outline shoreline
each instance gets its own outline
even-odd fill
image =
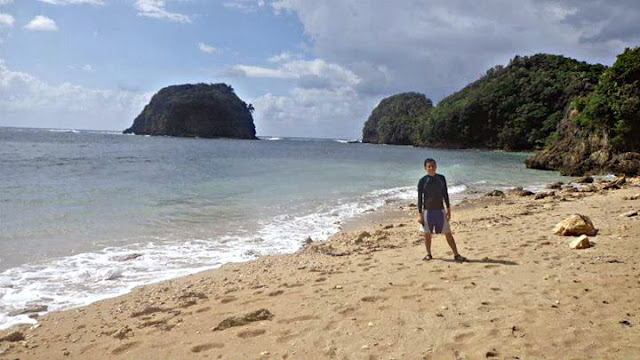
[[[0,341],[0,357],[27,359],[64,358],[192,358],[196,357],[249,358],[314,358],[382,356],[403,358],[457,356],[470,358],[515,355],[528,358],[554,357],[636,358],[640,353],[640,348],[629,340],[638,334],[638,326],[626,327],[622,320],[637,326],[640,314],[624,300],[639,296],[640,272],[630,250],[639,249],[632,239],[640,237],[637,217],[619,217],[630,206],[640,211],[639,200],[621,200],[640,192],[637,181],[620,189],[594,193],[561,191],[540,200],[512,195],[463,201],[454,207],[452,225],[461,253],[472,261],[464,264],[454,264],[442,235],[433,239],[434,261],[421,262],[424,248],[414,220],[416,210],[399,201],[353,221],[326,242],[314,242],[296,253],[261,257],[250,262],[226,264],[219,268],[137,288],[128,294],[75,309],[50,313],[40,318],[38,326],[17,325],[0,333],[0,338],[19,331],[26,340]],[[584,250],[568,250],[567,238],[552,235],[551,227],[577,208],[590,217],[602,231],[591,239],[597,246]],[[274,318],[223,330],[213,330],[222,320],[265,308]],[[605,278],[587,269],[591,266],[603,271],[612,268],[621,279]],[[612,317],[612,308],[619,308],[618,320],[604,325],[598,315]],[[565,323],[549,324],[544,317],[559,316]]]

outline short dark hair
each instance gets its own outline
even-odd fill
[[[424,164],[423,167],[426,167],[427,163],[431,163],[436,164],[436,161],[432,158],[428,158],[424,160]]]

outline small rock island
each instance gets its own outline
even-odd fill
[[[256,132],[252,116],[253,106],[242,101],[235,93],[231,86],[223,83],[213,84],[200,83],[169,86],[162,89],[153,96],[150,102],[136,118],[132,126],[122,132],[126,134],[147,135],[157,135],[185,137],[256,139]]]

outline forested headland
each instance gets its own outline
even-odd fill
[[[363,142],[412,145],[430,147],[499,149],[514,151],[539,151],[527,161],[527,166],[543,169],[553,169],[569,175],[610,172],[637,174],[640,170],[640,108],[640,48],[625,49],[611,68],[598,64],[589,64],[559,55],[539,54],[513,58],[506,67],[499,65],[488,70],[485,75],[457,92],[441,100],[435,107],[424,94],[412,93],[398,94],[382,100],[365,123],[363,131]]]

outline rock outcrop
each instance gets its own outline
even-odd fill
[[[242,101],[234,92],[232,87],[226,84],[190,84],[165,87],[153,96],[150,102],[135,120],[132,126],[124,131],[125,135],[129,133],[140,135],[160,135],[184,137],[193,137],[214,138],[221,137],[245,139],[256,139],[255,132],[255,127],[252,116],[253,106]]]

